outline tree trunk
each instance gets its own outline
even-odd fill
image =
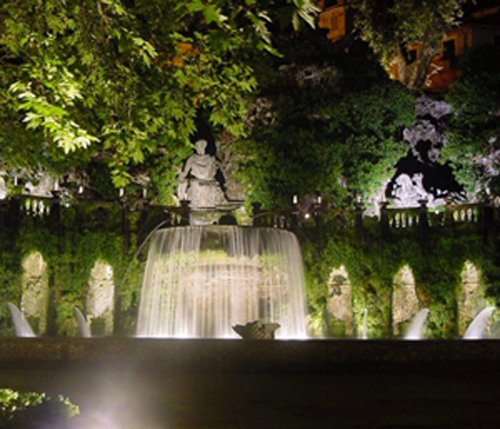
[[[426,44],[424,43],[419,54],[415,60],[410,63],[401,46],[398,46],[395,59],[398,69],[401,83],[402,83],[409,89],[413,91],[424,90],[427,79],[429,75],[432,61],[436,55],[437,51],[433,44]]]

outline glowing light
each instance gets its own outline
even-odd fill
[[[287,337],[296,338],[306,336],[305,322],[306,314],[302,265],[300,250],[295,236],[289,232],[267,228],[248,228],[232,226],[169,228],[157,231],[150,246],[139,312],[137,332],[139,336],[181,338],[238,338],[231,326],[257,320],[277,322],[281,326],[276,333],[277,338]]]

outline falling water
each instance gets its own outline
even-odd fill
[[[423,337],[423,331],[426,320],[430,311],[429,309],[422,309],[415,315],[410,324],[408,328],[404,337],[405,340],[421,340]]]
[[[361,338],[362,339],[368,339],[368,309],[366,308],[364,308],[362,313],[363,315],[363,332]]]
[[[137,332],[138,336],[214,338],[237,337],[231,326],[256,320],[279,323],[280,327],[276,333],[276,338],[306,338],[304,280],[300,249],[296,238],[291,232],[269,228],[256,228],[232,226],[191,226],[164,229],[156,232],[150,246],[143,285]]]
[[[12,318],[15,328],[16,336],[19,337],[36,337],[36,336],[31,327],[29,323],[26,319],[23,313],[19,310],[17,306],[10,302],[7,303],[7,304],[12,316]]]
[[[481,339],[484,337],[484,333],[488,323],[492,314],[496,307],[487,307],[484,309],[477,315],[469,326],[466,332],[462,338],[467,340],[474,339]]]
[[[74,307],[74,314],[78,325],[79,331],[80,336],[84,338],[89,338],[92,336],[89,328],[88,323],[86,318],[82,312],[78,307]]]

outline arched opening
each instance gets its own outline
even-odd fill
[[[415,280],[411,269],[408,265],[404,265],[397,273],[394,277],[393,282],[392,307],[392,314],[393,334],[399,336],[403,334],[408,324],[419,309],[419,303],[415,286]]]
[[[328,287],[329,291],[328,304],[328,308],[331,318],[329,322],[331,325],[329,329],[335,337],[342,337],[353,336],[354,330],[354,323],[352,299],[352,288],[347,271],[343,265],[340,268],[332,270],[329,279]]]
[[[475,265],[469,261],[465,261],[461,274],[461,280],[462,288],[458,304],[458,320],[459,324],[458,329],[460,337],[465,333],[468,327],[474,318],[481,310],[487,306],[483,288],[481,286],[480,278],[481,276],[479,271]]]
[[[47,319],[49,299],[49,279],[47,265],[40,252],[34,252],[27,257],[22,264],[23,268],[22,287],[21,308],[24,314],[34,331],[39,334],[45,333],[47,328]]]
[[[113,270],[111,266],[105,262],[101,261],[97,261],[92,269],[90,274],[88,296],[87,294],[86,305],[87,318],[90,324],[90,329],[93,336],[98,336],[109,335],[113,333],[114,321],[114,302],[115,286],[113,278]]]

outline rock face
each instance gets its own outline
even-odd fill
[[[24,269],[21,306],[24,313],[37,333],[45,333],[47,325],[47,314],[49,299],[49,278],[47,270],[47,265],[41,253],[37,252],[28,256],[23,263],[23,269]]]
[[[281,326],[276,323],[263,323],[259,321],[253,321],[255,322],[250,322],[245,325],[236,325],[232,327],[235,332],[243,338],[241,339],[250,340],[267,340],[274,339],[275,331]]]
[[[5,199],[8,195],[8,191],[9,192],[7,184],[3,176],[2,172],[0,172],[0,200],[1,200]]]
[[[386,188],[386,197],[391,200],[393,207],[419,207],[419,200],[426,199],[429,207],[444,205],[447,199],[458,202],[465,202],[466,198],[464,188],[455,180],[451,166],[440,163],[440,151],[447,144],[443,133],[446,117],[452,113],[452,106],[442,101],[436,101],[423,96],[417,100],[416,108],[417,114],[417,121],[403,131],[403,137],[409,145],[408,155],[400,160],[396,166],[396,173]]]
[[[480,286],[480,273],[474,264],[468,261],[464,265],[461,275],[462,281],[462,293],[459,302],[459,334],[463,335],[466,331],[469,325],[474,318],[487,304],[484,293]]]
[[[240,202],[246,199],[244,188],[240,182],[236,178],[238,162],[238,155],[235,154],[233,148],[232,150],[233,142],[232,137],[222,136],[222,138],[215,142],[217,150],[218,157],[220,160],[220,169],[223,174],[224,182],[224,193],[229,202]]]
[[[352,337],[354,329],[354,323],[352,301],[352,289],[348,274],[344,266],[341,266],[340,268],[332,270],[329,280],[329,290],[328,309],[334,320],[336,334],[342,336],[347,336]]]
[[[419,305],[416,293],[414,276],[409,266],[407,265],[400,269],[394,278],[393,285],[392,310],[393,328],[393,333],[397,336],[402,333],[402,325],[410,321],[413,316],[418,312]]]
[[[113,277],[113,271],[111,266],[101,261],[97,261],[94,266],[90,274],[89,285],[89,289],[86,301],[87,315],[92,325],[94,334],[101,335],[109,335],[113,333],[114,313],[114,295],[115,287]]]

